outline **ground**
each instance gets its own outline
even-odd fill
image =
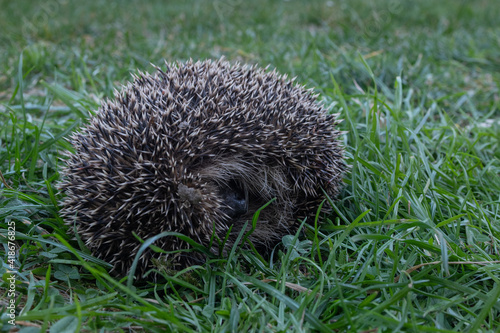
[[[311,1],[193,1],[183,2],[89,1],[82,3],[57,0],[35,1],[0,1],[0,218],[1,246],[0,323],[2,331],[40,332],[111,331],[162,332],[166,331],[373,332],[500,332],[500,113],[499,109],[500,61],[500,9],[495,0],[457,1]],[[214,257],[207,264],[176,272],[166,272],[167,283],[134,285],[129,280],[117,280],[106,273],[108,265],[90,256],[84,245],[72,239],[58,212],[62,196],[56,189],[64,152],[72,149],[65,139],[88,119],[102,101],[131,79],[130,73],[153,70],[152,63],[223,57],[230,61],[270,66],[315,90],[328,110],[340,114],[347,160],[350,166],[342,195],[332,201],[333,213],[304,223],[301,233],[285,237],[268,259],[238,246],[226,257]]]

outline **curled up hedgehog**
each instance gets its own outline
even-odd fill
[[[231,229],[224,250],[232,247],[243,227],[260,207],[274,199],[260,214],[256,229],[248,238],[256,248],[265,251],[278,243],[282,237],[297,230],[301,218],[314,215],[323,197],[323,188],[332,198],[338,194],[346,167],[338,138],[341,132],[335,129],[336,118],[317,102],[317,96],[283,76],[257,67],[234,65],[221,60],[167,64],[165,70],[158,68],[155,74],[141,73],[111,100],[104,101],[96,114],[83,129],[70,137],[76,152],[70,155],[62,172],[61,190],[66,194],[61,213],[68,225],[76,225],[77,233],[95,255],[113,265],[112,272],[121,275],[127,273],[141,244],[134,233],[144,240],[166,231],[181,233],[208,247],[214,232],[221,241]],[[140,258],[137,274],[144,274],[152,265],[152,259],[165,259],[174,269],[201,262],[204,256],[191,253],[162,254],[147,249]],[[166,251],[185,249],[190,246],[175,235],[157,239],[154,245]],[[212,241],[214,252],[222,250]]]

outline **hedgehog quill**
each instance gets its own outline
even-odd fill
[[[254,66],[241,66],[221,60],[166,64],[166,69],[157,68],[154,74],[140,73],[111,100],[104,101],[95,116],[70,139],[76,151],[65,161],[60,188],[66,195],[60,212],[68,225],[76,225],[78,234],[95,256],[111,263],[115,274],[127,273],[141,244],[132,232],[145,240],[164,231],[180,232],[207,247],[214,231],[221,240],[231,230],[225,249],[230,249],[247,221],[251,221],[256,210],[275,198],[260,214],[256,229],[248,238],[262,252],[278,244],[282,237],[297,230],[300,219],[314,214],[323,197],[322,188],[333,198],[338,194],[346,167],[340,143],[337,116],[329,113],[317,100],[317,95],[276,72]],[[179,252],[165,259],[175,268],[185,267],[204,259],[190,253]],[[189,244],[173,236],[159,239],[154,244],[167,252],[187,248]],[[152,265],[151,261],[161,254],[148,250],[141,255],[137,274],[143,274]],[[220,251],[215,244],[212,251]]]

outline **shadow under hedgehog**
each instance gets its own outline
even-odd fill
[[[166,70],[158,68],[155,74],[140,73],[120,92],[115,92],[115,99],[104,101],[95,116],[79,132],[72,134],[71,141],[76,151],[70,154],[62,171],[61,189],[66,195],[60,212],[68,225],[76,225],[78,234],[95,256],[113,264],[112,272],[119,275],[127,274],[141,245],[133,233],[145,240],[162,232],[169,231],[181,233],[206,246],[210,243],[213,232],[222,240],[232,226],[225,249],[230,249],[247,221],[251,221],[256,210],[275,198],[271,204],[261,211],[256,230],[247,238],[261,251],[273,247],[283,236],[297,231],[299,218],[313,216],[323,197],[322,188],[332,197],[338,195],[346,166],[338,136],[336,115],[330,114],[317,100],[317,95],[276,72],[256,67],[233,65],[223,60],[166,64]],[[152,264],[152,259],[158,257],[172,265],[173,270],[203,261],[203,256],[191,253],[159,254],[149,249],[142,253],[136,273],[140,277]],[[188,248],[188,244],[176,236],[159,238],[154,244],[167,252]],[[212,249],[215,254],[219,251],[215,242]]]

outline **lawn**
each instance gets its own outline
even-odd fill
[[[496,0],[346,1],[170,1],[89,1],[80,3],[61,0],[27,1],[0,0],[0,251],[4,264],[0,269],[0,332],[96,332],[250,332],[500,332],[500,8]],[[345,176],[345,187],[339,198],[324,198],[333,204],[333,212],[305,222],[299,233],[285,237],[269,256],[263,258],[245,247],[235,247],[228,257],[213,257],[206,264],[165,275],[166,282],[135,284],[125,278],[118,280],[107,273],[109,265],[91,256],[85,246],[72,238],[58,213],[62,196],[57,190],[64,153],[73,148],[65,139],[87,121],[105,98],[110,97],[139,70],[153,72],[152,64],[223,57],[232,62],[267,65],[315,90],[330,112],[340,113],[343,145],[350,170]]]

